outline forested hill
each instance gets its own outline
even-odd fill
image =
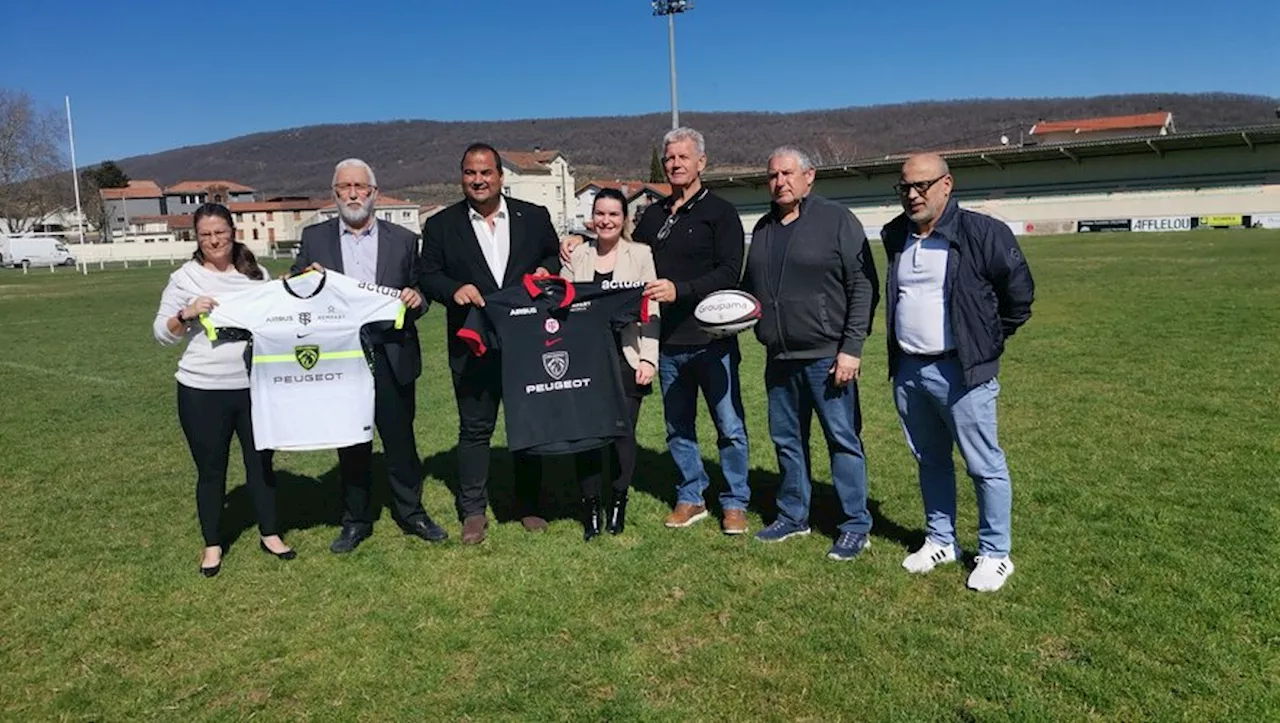
[[[647,177],[651,152],[669,125],[668,113],[639,116],[537,119],[484,122],[443,122],[411,120],[339,125],[320,125],[248,135],[207,145],[188,147],[118,161],[130,177],[170,184],[186,179],[232,179],[270,194],[323,194],[335,161],[351,156],[363,157],[375,167],[382,189],[433,201],[457,181],[458,156],[469,142],[484,141],[503,149],[557,148],[567,155],[578,177]],[[926,102],[788,113],[721,112],[681,112],[681,122],[706,134],[712,171],[759,167],[768,151],[783,143],[797,145],[810,152],[818,163],[834,163],[910,150],[939,150],[996,144],[1003,133],[1014,142],[1039,119],[1068,119],[1164,110],[1172,111],[1178,132],[1217,127],[1274,122],[1278,99],[1261,96],[1218,94],[1141,94],[1082,98],[998,99]]]

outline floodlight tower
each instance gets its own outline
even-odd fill
[[[693,9],[693,0],[652,0],[651,4],[654,16],[666,16],[668,20],[668,30],[670,61],[671,89],[671,105],[672,129],[679,127],[679,116],[677,96],[677,83],[674,16],[678,14]]]

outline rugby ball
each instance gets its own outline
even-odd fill
[[[751,328],[760,320],[762,308],[759,301],[754,296],[744,291],[731,289],[713,292],[703,299],[694,309],[694,316],[701,329],[715,338],[732,336]]]

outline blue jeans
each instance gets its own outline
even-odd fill
[[[740,352],[736,338],[715,340],[705,346],[663,346],[659,356],[659,369],[668,447],[680,474],[677,490],[677,503],[704,504],[703,494],[710,482],[704,467],[696,432],[697,396],[700,388],[707,403],[718,434],[717,442],[722,470],[728,487],[720,496],[721,508],[745,510],[751,497],[748,479],[748,440],[739,380]]]
[[[958,446],[975,487],[979,522],[979,555],[1001,558],[1009,555],[1012,499],[1011,483],[1005,456],[997,441],[996,403],[1000,387],[996,378],[971,388],[965,386],[961,365],[955,358],[931,362],[904,356],[894,380],[895,401],[907,442],[918,463],[919,480],[925,511],[927,536],[937,544],[946,546],[955,544],[956,486],[952,450],[953,443]]]
[[[832,480],[844,518],[839,526],[841,532],[868,533],[873,523],[867,507],[867,476],[864,452],[860,439],[861,421],[860,405],[856,381],[840,388],[833,385],[829,371],[835,362],[834,357],[814,360],[768,360],[765,371],[770,434],[774,442],[782,480],[776,496],[780,521],[807,528],[812,488],[810,461],[810,431],[812,415],[816,410],[829,453]]]

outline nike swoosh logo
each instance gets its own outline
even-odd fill
[[[553,339],[548,339],[544,341],[545,347],[550,347],[554,345],[563,341],[563,338],[557,338]]]
[[[311,335],[312,334],[308,333],[306,334],[296,334],[296,337],[299,339],[305,338]]]

